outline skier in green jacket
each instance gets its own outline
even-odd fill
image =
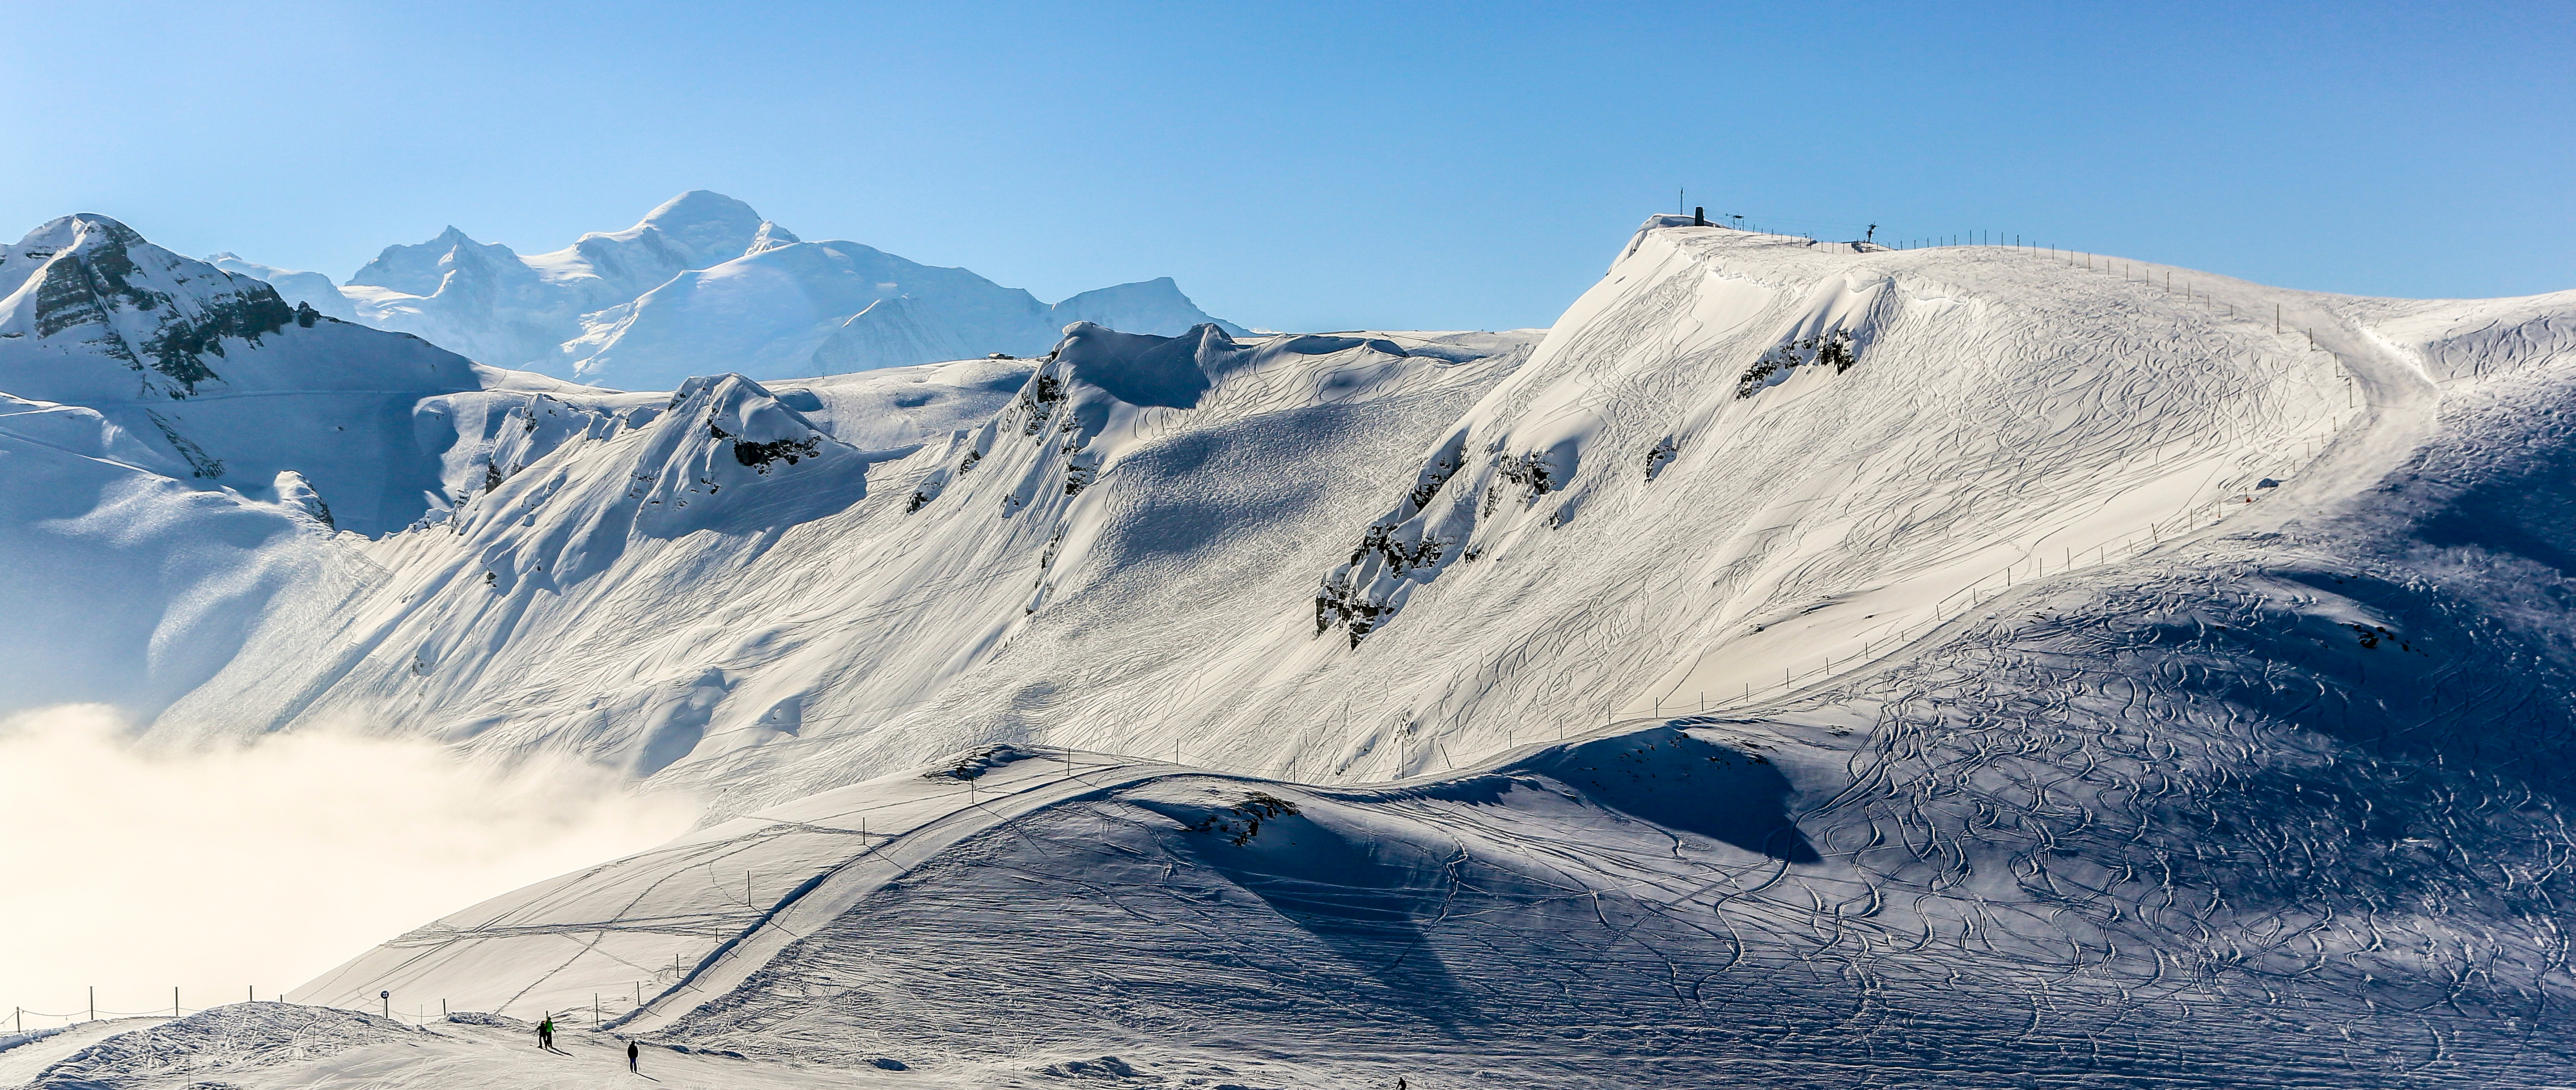
[[[554,1024],[549,1013],[540,1023],[537,1028],[539,1048],[551,1051],[553,1048]]]

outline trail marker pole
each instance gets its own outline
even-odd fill
[[[390,994],[389,990],[380,990],[380,999],[383,1004],[383,1011],[386,1018],[390,1019]]]
[[[95,1021],[97,1017],[95,1006],[95,989],[93,985],[88,988],[88,1020]]]
[[[181,1016],[180,1000],[180,989],[174,985],[173,990],[173,1017],[177,1018]]]

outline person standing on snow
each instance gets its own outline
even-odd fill
[[[549,1051],[553,1050],[554,1025],[549,1014],[543,1018],[537,1028],[537,1033],[540,1048]]]
[[[627,1050],[627,1055],[631,1072],[640,1074],[640,1050],[638,1045],[630,1040]]]

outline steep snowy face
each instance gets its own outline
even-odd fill
[[[727,359],[745,373],[790,377],[979,356],[998,350],[1016,355],[1039,353],[1053,340],[1043,322],[1044,306],[1026,292],[1002,287],[964,270],[926,267],[853,242],[787,244],[675,278],[631,303],[587,316],[583,335],[563,345],[559,365],[587,381],[633,389],[672,385],[710,358]],[[831,363],[818,368],[817,354],[828,344]],[[903,300],[897,307],[876,310],[886,300]]]
[[[503,482],[475,493],[448,522],[363,547],[393,577],[344,607],[344,622],[274,642],[170,718],[235,729],[263,729],[366,709],[495,754],[566,745],[666,783],[708,784],[755,805],[803,790],[770,777],[853,778],[1050,719],[1113,736],[1199,671],[1313,669],[1304,617],[1311,576],[1281,556],[1323,557],[1331,528],[1365,520],[1376,499],[1355,483],[1447,423],[1521,357],[1526,339],[1495,336],[1278,338],[1238,343],[1213,326],[1171,339],[1075,325],[1051,360],[975,362],[774,387],[738,379],[692,383],[648,421],[631,405],[588,423],[537,418],[537,434],[567,437],[525,462],[498,443],[450,474]],[[876,405],[901,410],[910,435],[862,416]],[[276,670],[330,672],[311,687],[277,685]],[[457,433],[507,435],[525,423],[463,424]]]
[[[1738,700],[1898,646],[1961,608],[1961,588],[2111,562],[2269,495],[2260,482],[2293,479],[2363,412],[2333,356],[2271,329],[2268,301],[2172,306],[2137,285],[2020,250],[1895,252],[1652,224],[1517,374],[1424,451],[1409,482],[1381,517],[1351,532],[1348,556],[1319,575],[1313,626],[1355,648],[1393,638],[1397,657],[1435,656],[1458,625],[1499,626],[1523,646],[1578,648],[1597,710]],[[1484,677],[1522,659],[1517,651],[1475,669]],[[1605,619],[1603,602],[1628,602],[1626,620]]]
[[[759,217],[747,204],[719,194],[694,190],[666,202],[624,231],[586,234],[566,249],[521,258],[505,246],[478,244],[453,227],[426,244],[390,247],[351,278],[346,293],[355,300],[359,319],[378,327],[412,332],[485,361],[506,366],[548,365],[562,342],[580,334],[584,314],[626,304],[681,273],[795,242],[795,236]],[[656,388],[669,388],[688,375],[675,375]]]
[[[420,244],[387,246],[377,257],[359,269],[347,280],[348,285],[378,287],[414,296],[436,295],[453,279],[461,277],[464,285],[478,285],[502,279],[516,280],[525,277],[518,255],[505,245],[479,243],[451,224],[433,239]]]
[[[583,335],[562,345],[560,360],[584,381],[633,389],[674,384],[709,357],[725,359],[748,374],[781,376],[813,376],[1001,353],[1015,356],[1042,353],[1071,322],[1085,321],[1132,332],[1175,336],[1201,324],[1214,324],[1237,336],[1244,331],[1200,312],[1168,279],[1103,289],[1048,307],[1024,290],[1005,288],[967,270],[925,266],[848,241],[794,244],[790,240],[703,271],[683,274],[633,302],[585,316]]]
[[[1205,314],[1178,287],[1170,277],[1087,291],[1052,305],[1049,320],[1060,326],[1080,321],[1133,333],[1176,336],[1202,324],[1214,324],[1232,337],[1249,337],[1248,330]]]
[[[411,246],[391,246],[352,276],[345,289],[363,323],[382,329],[411,333],[472,358],[499,366],[515,366],[541,357],[578,319],[588,301],[548,281],[505,245],[477,243],[452,226],[431,241]]]
[[[767,389],[736,374],[690,380],[670,396],[669,417],[639,453],[637,529],[654,536],[673,537],[696,529],[723,526],[742,532],[824,517],[865,497],[866,457],[778,401]]]
[[[483,361],[637,390],[674,388],[686,379],[718,367],[764,378],[810,377],[1003,353],[1018,356],[1043,352],[1071,321],[1089,321],[1130,331],[1172,335],[1211,322],[1239,337],[1245,331],[1204,314],[1167,278],[1087,292],[1050,307],[1022,290],[1005,288],[966,270],[925,266],[852,242],[807,243],[734,198],[699,189],[672,198],[623,231],[587,234],[566,249],[522,257],[500,246],[476,243],[453,228],[425,244],[389,247],[342,288],[358,321],[413,333]],[[241,261],[244,273],[267,269]]]
[[[16,397],[88,407],[155,452],[150,468],[200,489],[233,489],[254,500],[275,500],[277,475],[291,469],[326,499],[341,527],[376,534],[398,528],[439,503],[436,436],[417,433],[409,410],[420,397],[481,388],[484,380],[467,361],[414,338],[373,330],[285,304],[268,284],[157,248],[131,230],[104,217],[76,216],[48,223],[0,257],[0,391]]]
[[[355,320],[356,314],[352,301],[325,274],[283,269],[244,260],[231,253],[214,253],[205,258],[208,263],[226,272],[250,277],[269,283],[289,305],[307,305],[323,315],[344,320]]]
[[[798,241],[794,235],[762,218],[744,201],[697,189],[665,201],[633,226],[618,232],[585,234],[569,248],[524,259],[549,281],[580,293],[590,310],[628,301],[685,271],[708,268],[748,254]]]
[[[527,589],[557,590],[615,565],[632,541],[668,540],[702,530],[740,535],[822,518],[864,498],[867,459],[747,379],[729,375],[693,380],[659,404],[622,406],[538,395],[504,410],[492,442],[481,447],[483,485],[445,519],[444,532],[460,539],[473,557],[460,589],[491,592],[507,600]]]
[[[19,342],[0,348],[0,387],[29,397],[79,390],[109,396],[186,398],[217,377],[228,343],[255,347],[299,318],[268,284],[248,277],[237,277],[154,246],[122,224],[102,216],[84,214],[60,218],[34,229],[16,247],[0,247],[0,340]]]

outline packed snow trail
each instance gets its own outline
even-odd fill
[[[984,828],[1075,796],[1106,791],[1171,772],[1173,766],[1070,751],[1044,753],[999,746],[933,768],[823,793],[763,813],[712,826],[652,852],[521,890],[418,929],[288,994],[292,1000],[356,1007],[381,990],[436,998],[454,1007],[525,1017],[589,1006],[602,994],[618,998],[611,1027],[651,1027],[656,1019],[628,1016],[641,1002],[683,1009],[729,990],[788,943],[841,913],[869,892]],[[544,965],[542,972],[493,974],[493,965]]]

